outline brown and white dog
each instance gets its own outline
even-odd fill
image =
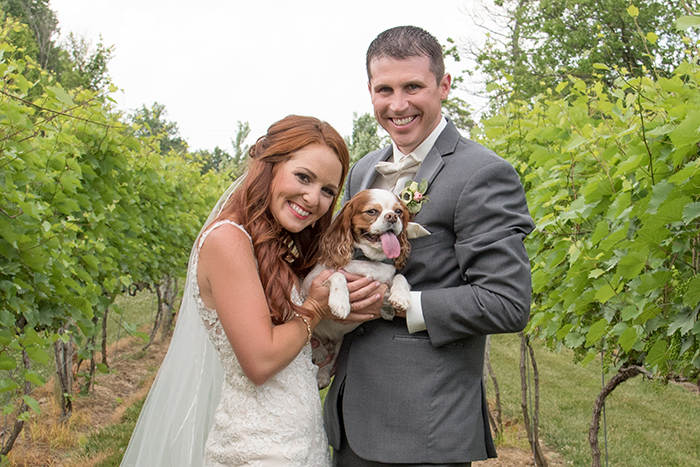
[[[381,315],[386,319],[393,319],[394,311],[403,312],[410,306],[410,287],[405,277],[395,272],[405,265],[410,249],[406,229],[409,219],[409,213],[404,203],[390,191],[378,189],[369,189],[361,192],[348,201],[333,221],[329,229],[321,240],[319,262],[304,280],[303,289],[306,294],[312,281],[324,269],[343,269],[350,273],[371,278],[390,286],[384,301],[392,307],[384,307]],[[333,360],[318,371],[317,379],[319,388],[326,387],[330,382],[330,374],[342,342],[343,335],[355,329],[359,324],[341,324],[331,320],[323,320],[315,329],[313,336],[321,343],[313,352],[313,362],[318,363],[323,362],[330,352]],[[346,279],[342,273],[336,271],[325,283],[330,289],[329,306],[333,314],[340,319],[346,318],[351,310]]]

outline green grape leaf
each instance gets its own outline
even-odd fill
[[[649,351],[648,355],[646,357],[646,363],[652,368],[658,368],[663,366],[667,359],[666,351],[668,347],[667,343],[665,339],[658,339]]]
[[[599,288],[595,295],[596,300],[603,304],[607,302],[611,298],[615,295],[615,291],[609,284],[605,284]]]
[[[700,16],[689,16],[683,15],[678,18],[676,22],[676,28],[679,30],[686,30],[692,27],[700,28]]]
[[[13,370],[18,367],[17,366],[17,362],[14,358],[3,355],[1,356],[0,357],[0,370],[4,370],[6,371]]]
[[[693,312],[681,313],[677,314],[671,318],[671,322],[669,323],[668,328],[667,335],[672,335],[678,330],[680,330],[681,334],[684,335],[688,333],[693,327],[695,323],[697,312],[691,311]]]
[[[38,414],[41,414],[41,411],[39,403],[29,395],[24,395],[23,398],[22,398],[27,405]]]
[[[54,95],[59,101],[67,106],[72,107],[76,106],[73,100],[70,96],[63,88],[56,86],[48,86],[47,90],[51,91]]]
[[[19,388],[20,386],[14,381],[10,379],[4,378],[6,379],[0,379],[0,393],[11,391]]]
[[[626,329],[619,338],[618,342],[625,352],[629,352],[637,341],[638,340],[637,335],[636,329],[631,326]]]
[[[50,361],[50,357],[42,348],[38,347],[28,347],[25,349],[29,358],[37,362],[45,365]]]
[[[684,305],[694,308],[700,303],[700,275],[696,275],[690,282],[687,290],[683,297],[683,301]]]
[[[683,209],[683,222],[688,224],[700,216],[700,201],[695,203],[691,203],[686,205]]]
[[[608,321],[604,318],[602,318],[592,325],[591,326],[586,336],[586,346],[590,346],[594,344],[600,340],[606,333],[608,325]]]
[[[628,251],[627,254],[618,262],[617,272],[623,277],[630,280],[636,278],[641,272],[645,268],[648,254],[645,248],[641,250],[636,250]]]
[[[691,110],[686,115],[686,116],[676,129],[670,133],[670,138],[675,146],[680,147],[695,144],[700,140],[700,110]]]

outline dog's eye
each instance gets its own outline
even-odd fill
[[[366,211],[365,210],[365,214],[367,214],[371,216],[375,216],[378,215],[378,210],[374,209],[370,209]]]
[[[403,214],[403,210],[399,209],[398,209],[394,211],[400,218]]]

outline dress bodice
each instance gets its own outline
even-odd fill
[[[312,363],[312,348],[308,343],[292,362],[262,385],[257,386],[244,374],[219,320],[216,310],[207,307],[201,299],[197,278],[197,268],[200,250],[209,233],[214,229],[226,224],[239,228],[249,236],[241,226],[231,221],[225,220],[217,222],[201,235],[193,262],[194,285],[193,292],[198,311],[221,361],[224,372],[221,400],[215,414],[215,422],[207,442],[205,465],[218,467],[246,465],[255,466],[326,466],[330,464],[328,447],[321,417],[321,409],[316,380],[317,367]],[[292,296],[293,301],[300,306],[302,299],[295,286]]]

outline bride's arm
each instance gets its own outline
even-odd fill
[[[210,233],[200,251],[198,270],[198,281],[203,301],[206,305],[215,309],[227,337],[246,376],[257,385],[261,385],[293,361],[305,344],[308,333],[306,325],[303,320],[296,318],[277,326],[272,326],[270,313],[256,267],[254,255],[248,237],[238,228],[228,225],[223,225]],[[307,319],[312,329],[325,317],[329,315],[327,304],[328,289],[320,284],[329,276],[330,272],[318,277],[303,307],[312,312],[313,319]]]

